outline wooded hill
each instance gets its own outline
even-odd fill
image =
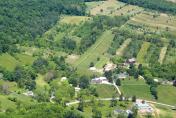
[[[10,50],[14,50],[15,47],[9,44],[21,43],[25,41],[26,40],[32,40],[36,38],[36,36],[38,36],[42,34],[54,25],[58,19],[59,15],[61,14],[80,15],[84,15],[85,13],[85,4],[79,0],[49,0],[51,1],[45,0],[17,0],[13,1],[9,0],[1,0],[0,3],[0,44],[1,44],[0,48],[0,52],[6,52]]]

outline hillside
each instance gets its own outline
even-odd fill
[[[1,0],[0,3],[0,118],[57,118],[133,118],[175,118],[176,114],[175,110],[176,96],[176,33],[176,4],[166,0],[49,0]]]

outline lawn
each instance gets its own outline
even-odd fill
[[[106,58],[105,54],[107,51],[109,47],[110,46],[114,36],[115,35],[111,33],[113,32],[109,30],[107,31],[106,31],[101,35],[103,36],[100,36],[97,40],[94,45],[93,45],[82,55],[81,55],[79,59],[75,61],[74,66],[77,67],[79,73],[82,74],[86,74],[91,72],[87,70],[89,69],[88,68],[91,62],[97,62],[97,58],[100,58],[101,61],[104,62],[104,60],[108,60],[108,55]],[[98,65],[99,67],[104,65],[104,63],[100,63],[103,65]]]
[[[124,95],[129,97],[135,95],[138,97],[136,98],[146,99],[151,100],[152,98],[150,91],[150,87],[146,84],[144,80],[138,80],[138,81],[134,79],[129,79],[131,80],[125,79],[127,80],[122,80],[122,86],[121,84],[120,89]]]
[[[115,87],[111,85],[107,85],[101,84],[103,85],[95,85],[97,91],[100,98],[110,98],[114,95],[118,96],[118,93]]]
[[[7,53],[3,54],[1,54],[0,57],[0,66],[3,67],[9,71],[13,71],[15,68],[19,63],[14,57]]]
[[[148,42],[143,42],[143,43],[139,52],[137,56],[137,62],[143,64],[145,63],[145,56],[147,55],[147,51],[150,46],[150,43]]]
[[[164,85],[160,85],[159,87],[158,85],[158,102],[166,103],[167,104],[176,105],[176,87],[171,86],[167,85],[169,86],[165,85],[164,87]]]
[[[78,23],[82,22],[86,21],[90,19],[90,17],[82,16],[63,16],[60,21],[60,23],[73,24],[80,24]]]

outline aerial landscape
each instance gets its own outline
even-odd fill
[[[176,118],[176,0],[0,0],[0,118]]]

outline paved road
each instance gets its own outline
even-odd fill
[[[172,108],[176,107],[175,106],[167,104],[157,102],[145,100],[147,103],[155,104],[164,106]],[[109,101],[114,99],[111,98],[100,98],[95,100],[100,101],[98,100],[102,101]],[[68,103],[65,104],[68,106],[73,105],[76,104],[77,104],[81,101],[76,100],[76,101]],[[86,100],[83,102],[89,102],[92,100]],[[116,97],[118,98],[114,98],[117,100],[119,100],[119,97]],[[142,99],[138,99],[136,100],[140,100]],[[131,100],[131,98],[128,99]]]
[[[101,101],[108,101],[115,100],[119,100],[119,97],[118,97],[114,99],[112,98],[100,98],[94,100]],[[73,104],[77,104],[81,101],[77,100],[69,103],[66,103],[66,106],[75,105]],[[86,100],[83,102],[90,102],[92,100]]]

